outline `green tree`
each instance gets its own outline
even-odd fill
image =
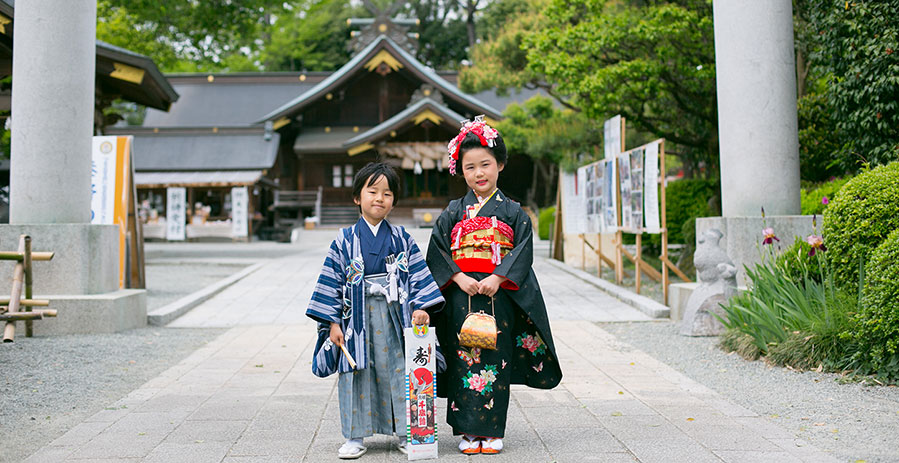
[[[718,144],[712,10],[711,3],[705,0],[657,1],[586,0],[575,2],[563,0],[501,0],[498,6],[506,10],[527,12],[488,38],[472,52],[475,67],[459,76],[462,86],[469,91],[493,87],[506,88],[531,87],[542,88],[564,105],[582,112],[588,119],[599,121],[621,113],[636,130],[669,140],[669,151],[680,158],[689,177],[702,171],[711,176],[717,175]]]
[[[899,0],[804,0],[799,2],[808,13],[811,27],[818,32],[817,41],[811,54],[812,64],[821,68],[821,73],[827,77],[827,102],[836,126],[839,146],[837,157],[846,170],[856,170],[864,161],[876,165],[896,160],[899,155],[899,52],[899,23],[896,19],[896,13],[899,9]]]
[[[98,39],[150,56],[165,71],[210,71],[226,69],[229,54],[251,56],[257,45],[257,40],[267,21],[267,10],[283,2],[278,0],[207,0],[203,1],[187,0],[99,0],[98,5]],[[240,65],[246,68],[246,59]],[[233,58],[231,62],[241,62]]]
[[[266,71],[324,71],[335,70],[348,61],[351,55],[347,47],[349,36],[349,28],[346,20],[363,13],[359,10],[351,7],[348,2],[336,0],[305,0],[285,3],[275,10],[273,24],[267,28],[264,35],[260,59]]]
[[[601,145],[602,127],[585,118],[583,114],[570,110],[563,110],[556,107],[552,99],[538,95],[521,104],[509,104],[504,113],[505,119],[498,122],[497,128],[502,134],[509,153],[528,155],[533,160],[534,170],[527,200],[530,206],[545,206],[554,204],[559,165],[565,168],[575,168],[585,157],[589,157],[593,146]]]

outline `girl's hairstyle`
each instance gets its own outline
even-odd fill
[[[471,149],[480,148],[484,149],[490,153],[496,160],[498,164],[506,165],[507,159],[507,151],[502,137],[497,133],[496,137],[493,141],[493,147],[483,145],[479,137],[474,133],[468,133],[461,142],[459,148],[458,161],[459,169],[456,169],[458,174],[462,176],[462,165],[464,154]]]
[[[385,177],[388,183],[388,187],[393,194],[392,204],[395,206],[398,200],[399,191],[399,177],[393,168],[385,163],[381,162],[373,162],[367,164],[357,172],[354,178],[352,195],[355,200],[360,198],[363,189],[379,181],[380,177]]]
[[[507,157],[505,145],[498,131],[488,125],[484,115],[479,115],[472,120],[461,121],[462,126],[457,136],[450,140],[447,146],[447,151],[449,155],[448,163],[450,175],[456,175],[457,164],[461,163],[464,152],[477,147],[485,148],[496,159],[497,163],[505,164]]]

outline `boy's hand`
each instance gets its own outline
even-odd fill
[[[495,274],[492,274],[479,282],[479,293],[492,297],[498,292],[501,283],[507,280],[506,278]]]
[[[412,324],[421,326],[429,324],[429,315],[426,311],[418,309],[418,310],[413,311],[412,316]]]
[[[475,295],[479,293],[479,289],[480,283],[476,280],[468,276],[461,272],[460,272],[453,275],[452,280],[466,293],[470,296]]]
[[[344,335],[341,328],[339,324],[331,322],[330,331],[330,338],[331,342],[337,345],[341,345],[344,344]]]

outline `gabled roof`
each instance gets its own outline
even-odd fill
[[[252,74],[223,74],[167,75],[180,96],[179,101],[166,112],[149,109],[142,125],[151,128],[188,127],[246,127],[257,125],[260,119],[276,107],[313,87],[322,77],[298,73],[256,73]]]
[[[408,125],[416,125],[424,120],[430,120],[437,124],[447,121],[454,129],[459,125],[458,123],[466,118],[429,97],[425,97],[378,125],[344,142],[343,146],[351,156],[373,147],[373,143],[389,136],[390,132]]]
[[[183,171],[262,170],[271,168],[276,160],[279,144],[279,133],[273,133],[267,140],[264,131],[260,129],[255,133],[229,133],[225,131],[201,133],[181,131],[173,134],[164,132],[156,133],[148,132],[134,133],[134,165],[136,171]]]
[[[388,54],[385,61],[392,59],[424,82],[432,84],[439,91],[447,97],[479,114],[485,114],[489,117],[496,119],[502,118],[501,112],[472,96],[461,92],[458,88],[441,77],[433,70],[423,64],[388,37],[381,35],[364,49],[357,54],[346,64],[314,87],[287,103],[264,116],[259,122],[278,119],[294,115],[305,107],[318,100],[345,83],[370,62],[382,53]]]

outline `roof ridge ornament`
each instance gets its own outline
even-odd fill
[[[358,53],[380,36],[386,36],[414,55],[418,46],[417,40],[420,34],[409,32],[409,27],[419,25],[418,19],[411,19],[395,18],[394,16],[406,2],[402,0],[396,0],[387,8],[381,9],[370,0],[362,0],[363,5],[373,14],[375,18],[353,18],[346,20],[349,26],[359,26],[360,30],[351,32],[351,39],[347,47],[351,52]]]
[[[411,106],[423,99],[428,98],[439,104],[444,104],[443,94],[439,92],[435,86],[428,83],[424,83],[417,89],[414,92],[407,107]]]

